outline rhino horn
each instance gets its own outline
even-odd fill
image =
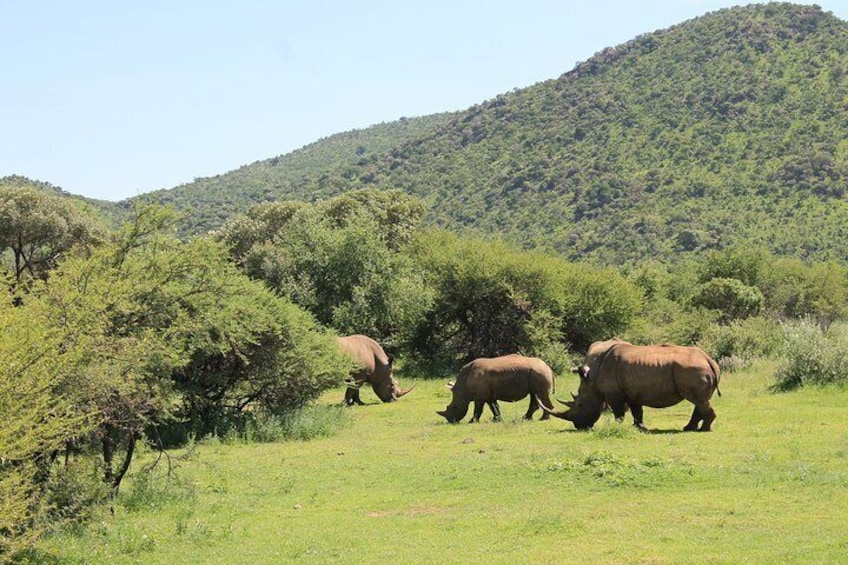
[[[399,398],[407,394],[413,390],[417,385],[417,384],[418,383],[414,384],[409,388],[405,390],[399,390],[395,398]]]
[[[569,415],[570,410],[560,411],[556,411],[551,408],[548,408],[541,400],[537,395],[536,400],[540,408],[545,412],[550,415],[563,419],[567,420],[571,420],[571,417]],[[563,403],[567,405],[569,403]]]
[[[572,392],[570,392],[572,399],[572,401],[564,401],[558,398],[556,399],[559,403],[564,405],[570,408],[574,406],[577,399],[577,396]]]

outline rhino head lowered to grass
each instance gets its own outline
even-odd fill
[[[617,339],[592,343],[583,364],[572,370],[580,375],[580,386],[574,400],[564,403],[569,408],[564,411],[555,411],[542,407],[548,414],[573,422],[577,429],[589,429],[597,422],[605,405],[609,405],[618,421],[623,420],[628,406],[636,426],[644,431],[643,407],[666,408],[687,400],[695,405],[690,421],[684,426],[685,431],[709,431],[716,416],[710,402],[713,392],[718,391],[720,371],[717,363],[698,347],[686,347],[669,344],[638,346]]]
[[[339,347],[352,358],[357,367],[351,374],[348,380],[348,387],[345,394],[345,404],[349,406],[355,404],[364,405],[360,398],[360,388],[363,383],[369,383],[377,396],[384,402],[391,402],[410,392],[414,387],[404,390],[400,388],[398,382],[393,375],[392,360],[378,343],[369,337],[362,335],[353,335],[345,337],[338,338]]]

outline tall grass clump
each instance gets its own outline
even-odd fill
[[[222,436],[225,443],[234,443],[247,442],[266,443],[282,441],[302,441],[333,436],[350,423],[351,419],[349,412],[342,406],[319,406],[310,405],[286,411],[280,414],[262,412],[254,413],[239,426],[231,429]]]
[[[120,498],[121,505],[132,513],[146,509],[158,509],[173,503],[182,502],[193,504],[197,495],[194,485],[181,479],[179,474],[163,465],[146,467],[134,475]]]
[[[844,384],[848,383],[848,328],[844,325],[835,325],[825,331],[811,321],[805,320],[785,327],[785,340],[782,358],[775,375],[776,380],[775,389],[782,391],[792,390],[807,385],[815,385]]]

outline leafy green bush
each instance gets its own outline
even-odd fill
[[[300,407],[288,409],[275,414],[266,410],[251,411],[239,419],[226,422],[224,427],[220,427],[215,430],[216,439],[226,444],[235,443],[264,443],[295,440],[300,441],[332,436],[341,428],[351,423],[350,411],[341,406],[308,405]]]
[[[778,353],[783,343],[783,336],[784,330],[780,323],[773,319],[762,317],[752,317],[742,320],[737,320],[725,325],[719,324],[713,324],[707,327],[699,343],[701,347],[717,360],[735,357],[738,361],[769,357]]]
[[[228,222],[216,235],[229,249],[233,257],[252,278],[264,280],[274,290],[310,312],[323,324],[334,328],[342,334],[363,333],[378,339],[403,342],[406,338],[405,332],[420,318],[433,296],[408,258],[399,252],[409,241],[423,213],[423,206],[418,200],[394,191],[384,192],[363,189],[312,205],[300,203],[274,203],[257,206],[251,215]]]
[[[786,391],[809,385],[848,384],[848,327],[842,325],[836,326],[825,332],[816,324],[808,320],[799,322],[786,325],[783,358],[775,374],[776,382],[775,387],[779,390]]]
[[[213,431],[216,421],[240,414],[252,405],[276,412],[301,406],[321,392],[341,382],[350,362],[339,352],[334,336],[325,332],[309,314],[239,272],[219,245],[206,238],[184,244],[162,232],[169,215],[158,208],[137,209],[134,217],[112,241],[84,254],[69,254],[45,280],[34,280],[21,304],[15,307],[10,299],[0,301],[0,451],[0,515],[0,551],[14,550],[46,529],[40,525],[80,516],[101,497],[76,475],[58,475],[57,455],[75,445],[100,473],[103,484],[115,494],[144,435],[167,422],[179,422],[199,435]]]
[[[58,525],[65,527],[83,523],[89,519],[98,504],[105,501],[109,495],[109,487],[103,483],[98,471],[88,457],[68,465],[58,468],[49,475],[45,485],[45,500],[49,514],[49,520],[53,529]]]
[[[637,312],[642,294],[614,270],[569,263],[548,255],[519,251],[503,243],[453,235],[446,232],[431,231],[420,235],[410,251],[436,293],[433,305],[417,326],[411,346],[414,355],[438,365],[448,366],[480,357],[489,357],[517,352],[543,356],[553,352],[557,343],[567,347],[583,348],[596,339],[603,339],[623,331]]]
[[[735,278],[714,278],[697,287],[694,292],[691,301],[694,306],[715,310],[721,313],[721,319],[725,322],[749,317],[758,313],[763,305],[764,299],[762,292],[756,287],[750,286]]]

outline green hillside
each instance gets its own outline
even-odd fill
[[[126,216],[126,205],[104,200],[92,199],[70,193],[47,182],[35,180],[19,175],[8,175],[0,177],[0,190],[15,189],[26,189],[44,192],[48,194],[58,196],[72,200],[80,210],[101,217],[108,225],[116,225]]]
[[[848,24],[817,7],[775,3],[721,10],[602,51],[559,78],[505,94],[459,113],[397,122],[325,139],[292,154],[253,164],[227,174],[143,197],[173,202],[191,212],[189,232],[209,228],[253,202],[284,197],[312,200],[363,187],[397,188],[425,199],[429,207],[428,223],[453,229],[499,233],[523,245],[553,250],[569,258],[614,264],[649,257],[663,258],[750,241],[781,254],[823,259],[848,257],[848,206],[845,187],[848,176]]]
[[[429,221],[455,230],[471,229],[502,233],[524,245],[553,249],[570,258],[612,263],[726,246],[741,241],[759,243],[777,253],[822,259],[848,256],[848,204],[845,197],[848,174],[848,24],[815,7],[771,4],[723,10],[603,51],[559,78],[499,97],[458,115],[436,132],[398,148],[360,168],[357,174],[318,179],[300,192],[301,196],[372,186],[398,188],[426,199],[432,212]]]
[[[198,178],[193,182],[168,190],[161,190],[145,194],[121,203],[125,207],[133,200],[152,201],[171,205],[186,216],[180,227],[183,234],[202,233],[219,226],[227,219],[237,214],[246,212],[250,206],[256,203],[276,200],[299,192],[303,179],[330,171],[343,175],[346,167],[352,167],[374,155],[381,155],[391,148],[402,144],[405,140],[416,137],[446,121],[451,115],[446,113],[416,118],[402,118],[397,121],[337,134],[324,138],[291,153],[256,162],[225,174],[207,178]]]

